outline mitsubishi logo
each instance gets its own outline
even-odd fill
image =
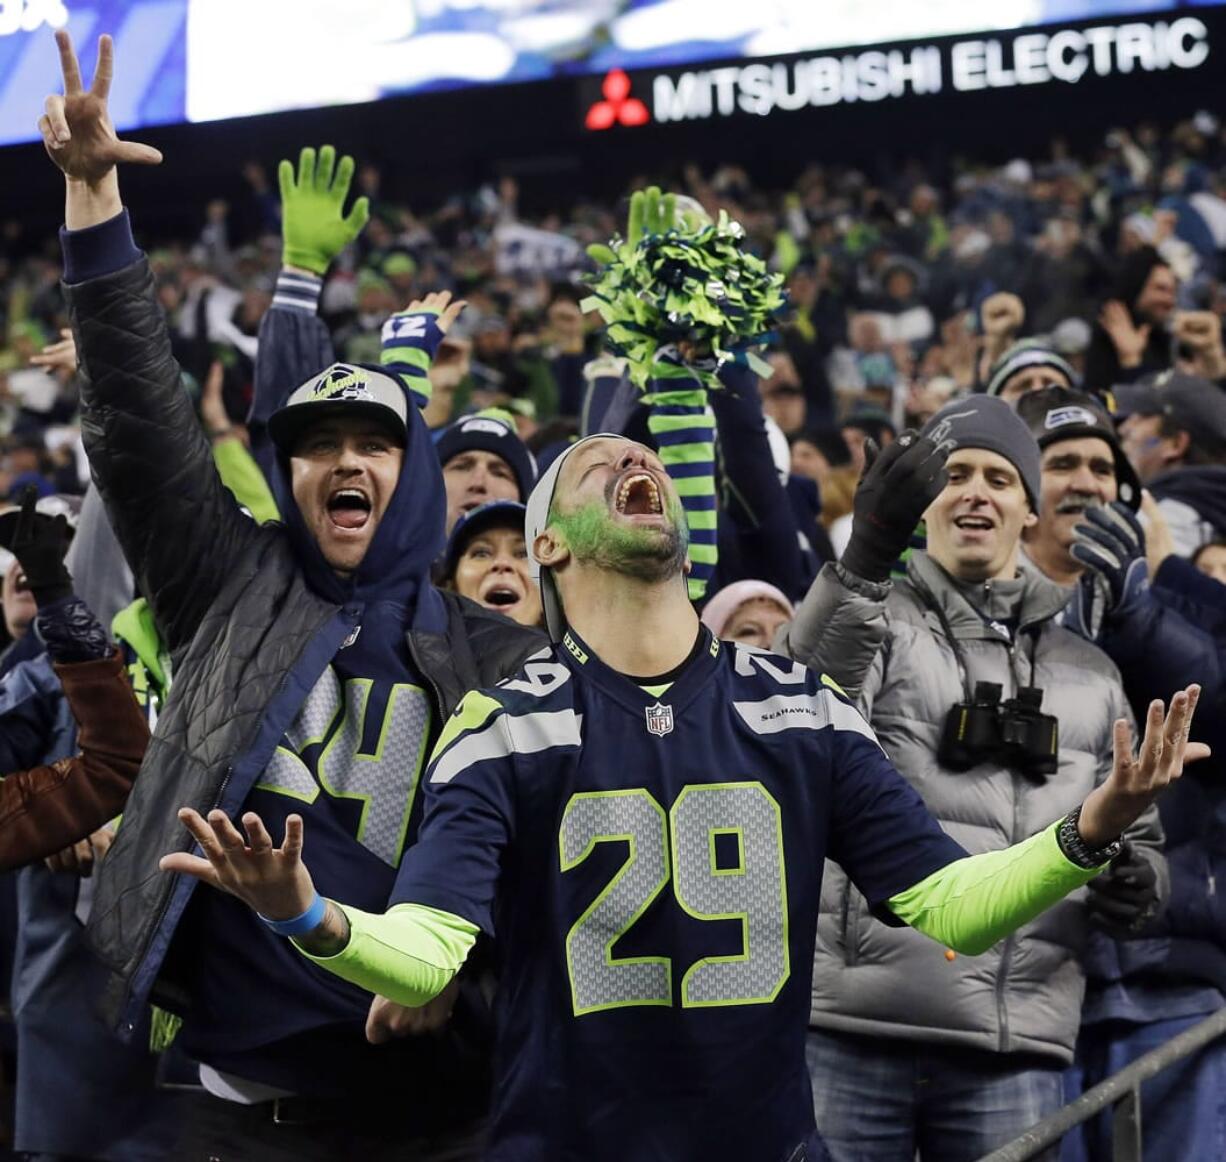
[[[626,72],[621,69],[613,69],[606,74],[601,85],[603,99],[596,102],[588,109],[585,119],[585,127],[590,130],[606,130],[617,124],[628,126],[640,126],[650,121],[650,114],[642,101],[630,95],[632,84]]]

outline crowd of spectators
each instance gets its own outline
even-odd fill
[[[901,172],[873,174],[834,164],[809,165],[786,190],[759,189],[744,166],[686,167],[682,188],[709,209],[724,208],[745,227],[751,245],[785,276],[794,314],[780,329],[767,356],[775,372],[762,388],[767,413],[794,445],[793,467],[825,487],[822,521],[827,527],[847,512],[863,437],[921,422],[953,394],[987,386],[993,364],[1017,339],[1039,340],[1098,393],[1167,365],[1213,380],[1226,375],[1220,321],[1226,306],[1218,254],[1226,242],[1225,134],[1213,114],[1204,113],[1170,128],[1144,123],[1110,133],[1095,152],[1075,157],[1057,141],[1050,157],[993,167],[966,164],[938,177],[913,164]],[[353,189],[371,201],[371,223],[326,278],[319,309],[342,359],[377,361],[382,321],[421,292],[447,287],[469,304],[440,355],[428,420],[434,428],[477,408],[499,403],[515,413],[522,437],[547,442],[580,421],[585,393],[584,367],[600,347],[595,316],[581,311],[584,247],[618,232],[622,207],[578,200],[567,215],[521,216],[516,181],[504,178],[428,211],[384,199],[379,169],[359,164]],[[222,398],[232,422],[244,423],[252,399],[254,356],[260,320],[272,299],[280,261],[279,210],[265,167],[253,162],[243,168],[250,203],[239,212],[222,200],[211,201],[198,238],[147,240],[179,361],[197,393],[215,361],[222,364]],[[15,225],[4,233],[12,252],[0,251],[0,422],[6,435],[0,489],[7,496],[30,478],[49,490],[80,491],[86,470],[72,431],[75,411],[71,366],[31,367],[31,356],[58,339],[66,323],[53,238],[35,246]]]
[[[718,565],[698,605],[711,633],[759,648],[784,648],[856,698],[893,762],[968,851],[1009,845],[1072,810],[1112,773],[1112,723],[1196,681],[1211,702],[1195,738],[1213,741],[1226,692],[1220,664],[1226,593],[1226,129],[1207,112],[1182,123],[1116,129],[1088,156],[1056,144],[1046,159],[875,174],[814,163],[785,190],[758,189],[745,167],[686,168],[678,191],[712,217],[725,209],[786,286],[790,306],[764,350],[769,378],[726,367],[710,395],[720,508]],[[658,436],[585,300],[586,248],[624,231],[625,206],[577,201],[568,213],[531,218],[510,178],[425,210],[385,199],[380,171],[359,163],[352,188],[371,212],[326,271],[299,268],[282,246],[282,201],[262,164],[245,166],[248,206],[212,202],[197,238],[143,239],[176,364],[225,482],[259,522],[287,506],[273,461],[287,458],[286,393],[336,361],[397,370],[420,405],[446,489],[446,550],[418,574],[528,628],[546,622],[523,534],[525,506],[539,473],[577,437],[603,430]],[[1226,1002],[1226,930],[1214,884],[1226,814],[1215,757],[1133,827],[1088,904],[1060,905],[1014,942],[948,969],[884,927],[845,880],[826,878],[809,1050],[819,1127],[838,1159],[883,1128],[877,1159],[954,1158],[1001,1144],[1075,1092]],[[81,426],[79,369],[57,240],[33,245],[10,229],[0,271],[0,499],[75,515],[91,474]],[[1025,718],[1024,690],[1045,685],[1063,749],[1023,777],[1003,758],[991,785],[1027,803],[1004,824],[989,794],[968,814],[956,764],[938,741],[948,703],[975,703],[989,684],[1019,687],[1015,712]],[[34,616],[58,667],[55,618],[41,618],[65,594],[36,576],[12,539],[18,562],[6,561],[0,719],[9,771],[66,758],[73,748],[26,712],[44,691],[14,693],[13,675],[31,673]],[[37,1078],[18,1099],[18,1149],[38,1155],[125,1159],[157,1156],[173,1115],[134,1099],[127,1131],[145,1119],[152,1132],[90,1153],[80,1136],[53,1133]],[[1192,1157],[1226,1122],[1208,1124],[1226,1059],[1208,1052],[1178,1085],[1147,1097],[1167,1155]],[[294,1098],[285,1060],[277,1079],[208,1066],[208,1093],[248,1107]],[[994,520],[974,489],[1011,489],[1002,554],[989,573],[948,546]],[[64,1021],[64,997],[41,1007],[27,996],[25,1059],[55,1075],[51,1028]],[[23,959],[70,954],[38,945],[36,917],[66,908],[57,884],[40,883],[23,902]],[[445,320],[432,358],[415,364],[406,309],[416,300]],[[165,654],[118,632],[165,695],[171,654],[196,639],[171,625]],[[94,838],[52,858],[74,875],[105,856],[110,840]],[[148,1062],[127,1056],[98,1065],[149,1098]],[[1107,1131],[1097,1126],[1065,1142],[1066,1159],[1103,1158]],[[935,999],[923,1015],[898,1009],[910,973]],[[940,1080],[903,1115],[885,1093]],[[897,974],[862,993],[857,960]],[[207,717],[209,695],[193,684],[180,702]],[[196,1066],[171,1050],[160,1059],[164,1077]],[[939,1133],[941,1087],[961,1118]],[[150,818],[152,790],[136,803],[131,836]],[[1088,914],[1100,929],[1088,946],[1075,932]],[[168,1017],[142,1013],[154,1042]],[[523,641],[507,637],[498,677]],[[967,432],[945,467],[955,421]],[[183,607],[205,599],[180,578]],[[79,539],[74,576],[93,567]],[[497,640],[467,621],[471,642]],[[72,1054],[95,1053],[84,1031]],[[987,1116],[989,1100],[1016,1108]]]

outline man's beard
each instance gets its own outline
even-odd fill
[[[683,572],[688,550],[688,533],[683,510],[673,502],[667,513],[671,527],[661,530],[628,526],[618,523],[604,504],[594,501],[578,509],[564,514],[554,512],[550,521],[562,532],[572,556],[577,562],[651,583],[664,581]]]

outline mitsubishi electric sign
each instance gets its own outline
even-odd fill
[[[1203,21],[1190,15],[1174,19],[1028,31],[908,46],[739,63],[700,69],[608,74],[599,101],[585,103],[585,126],[591,130],[646,124],[704,121],[740,115],[770,116],[803,109],[953,92],[957,93],[1051,84],[1075,85],[1090,78],[1133,74],[1139,76],[1201,67],[1210,55],[1209,30]]]

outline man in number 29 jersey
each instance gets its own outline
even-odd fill
[[[528,505],[528,531],[554,645],[530,658],[515,678],[468,695],[444,728],[427,775],[427,815],[417,844],[406,854],[384,916],[319,899],[301,859],[302,823],[291,820],[279,849],[255,815],[245,815],[246,840],[224,815],[182,812],[205,856],[167,856],[166,869],[193,873],[242,897],[321,966],[403,1004],[423,1004],[445,987],[481,931],[495,936],[500,953],[500,1043],[491,1159],[788,1162],[825,1157],[815,1130],[803,1050],[823,859],[838,861],[886,922],[911,924],[964,953],[981,951],[1094,875],[1101,861],[1077,859],[1054,826],[1007,850],[971,857],[944,834],[887,759],[861,716],[817,675],[786,659],[714,639],[699,623],[684,594],[685,520],[666,474],[649,450],[617,437],[592,437],[573,446],[545,475]],[[1099,798],[1084,805],[1082,854],[1117,835],[1121,818],[1179,772],[1194,695],[1180,694],[1171,709],[1165,763],[1124,756]],[[652,673],[650,658],[672,663]]]

